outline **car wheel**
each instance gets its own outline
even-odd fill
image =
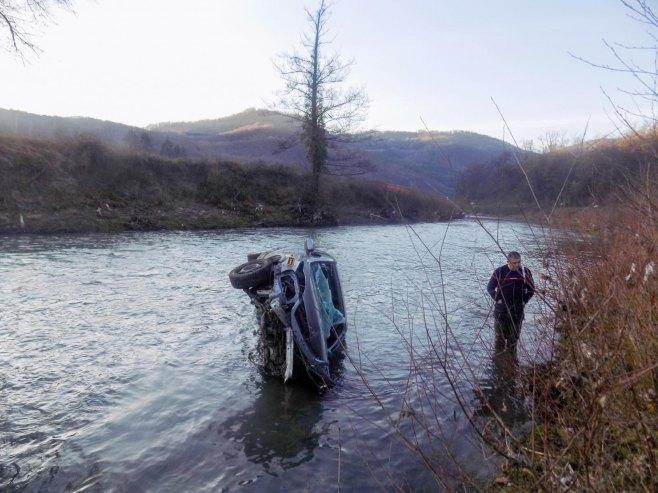
[[[256,260],[261,254],[260,252],[257,252],[253,253],[248,253],[247,256],[247,260],[249,261]]]
[[[240,265],[232,270],[229,274],[229,278],[232,286],[237,289],[246,289],[268,284],[271,280],[271,274],[273,265],[270,259],[254,259]]]

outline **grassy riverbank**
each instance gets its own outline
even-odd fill
[[[547,296],[556,310],[550,321],[558,335],[555,345],[555,357],[550,363],[524,369],[525,388],[534,403],[534,423],[531,431],[513,450],[514,461],[507,461],[494,488],[509,491],[545,490],[550,491],[584,490],[603,491],[655,491],[658,486],[658,337],[656,333],[658,322],[658,224],[655,184],[646,183],[646,188],[637,187],[633,194],[626,193],[627,201],[613,209],[580,211],[581,220],[570,222],[571,231],[581,234],[574,240],[559,243],[564,260],[548,264]]]
[[[506,491],[655,491],[658,487],[658,288],[658,186],[655,166],[658,137],[653,129],[619,139],[569,147],[524,158],[520,164],[511,154],[489,167],[476,165],[462,173],[458,201],[468,213],[527,221],[533,224],[541,251],[543,272],[535,279],[541,283],[543,338],[552,349],[552,360],[520,368],[521,399],[530,405],[530,431],[522,437],[500,425],[499,433],[485,435],[504,458],[501,469],[489,488]]]
[[[172,160],[148,154],[129,154],[111,149],[91,139],[79,139],[71,141],[49,141],[0,137],[0,233],[108,232],[130,230],[208,229],[256,226],[290,226],[394,223],[404,221],[436,221],[450,218],[452,207],[443,198],[381,183],[352,178],[326,177],[322,194],[320,211],[311,215],[305,206],[306,177],[292,168],[227,162],[192,160]]]

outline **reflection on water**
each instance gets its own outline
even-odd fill
[[[519,365],[516,345],[509,345],[502,333],[497,331],[495,337],[495,342],[488,371],[487,377],[479,382],[476,394],[482,403],[479,411],[479,415],[494,415],[502,421],[506,426],[511,427],[528,419],[525,407],[525,399],[520,387],[519,374]]]
[[[404,448],[388,425],[389,412],[400,408],[410,363],[393,322],[416,326],[424,318],[414,301],[424,292],[437,293],[442,281],[431,255],[413,246],[405,226],[325,228],[314,233],[319,247],[334,254],[338,261],[350,325],[347,343],[386,410],[374,401],[352,365],[344,363],[337,386],[321,395],[307,389],[264,378],[248,357],[255,349],[255,316],[243,293],[231,288],[226,274],[249,253],[292,244],[301,245],[311,231],[280,228],[222,232],[136,233],[113,235],[32,236],[0,237],[0,490],[33,491],[95,490],[136,491],[286,491],[335,489],[340,435],[342,489],[348,492],[376,489],[390,467],[399,483],[411,485],[414,491],[431,491],[435,486],[416,457]],[[421,224],[413,228],[436,253],[447,238],[442,252],[447,308],[456,337],[468,348],[492,341],[479,329],[489,309],[484,286],[500,255],[488,234],[467,220],[446,224]],[[491,379],[483,384],[493,408],[517,409],[503,397],[512,394],[509,357],[501,355],[493,360]],[[463,430],[468,425],[447,408],[447,416],[436,416],[446,430],[455,430],[452,446],[464,458],[478,464],[482,451]],[[499,241],[525,253],[522,240],[530,235],[524,224],[490,222]],[[531,317],[527,317],[522,337],[532,337]],[[483,355],[475,349],[468,352],[475,362],[483,361]],[[447,382],[436,381],[438,390],[448,392]],[[469,381],[456,382],[470,393]]]
[[[326,433],[326,429],[315,429],[320,420],[322,412],[321,395],[309,387],[285,385],[278,379],[269,378],[258,384],[252,405],[246,410],[226,420],[221,427],[225,430],[223,436],[229,440],[234,440],[243,445],[243,451],[248,460],[262,465],[267,472],[275,471],[274,464],[285,470],[299,465],[312,459],[321,435]]]

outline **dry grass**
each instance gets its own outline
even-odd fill
[[[655,491],[658,486],[657,466],[658,422],[657,408],[658,374],[658,286],[657,276],[658,230],[655,197],[637,190],[613,213],[592,213],[582,224],[590,236],[562,243],[567,258],[553,269],[550,295],[556,309],[554,323],[559,335],[556,357],[551,365],[526,370],[535,404],[535,426],[520,450],[526,468],[524,481],[550,491],[570,489],[600,491],[622,490]],[[514,469],[518,480],[521,468]]]
[[[110,148],[91,138],[55,141],[0,137],[0,232],[12,233],[31,232],[69,232],[174,229],[205,229],[247,226],[289,226],[392,223],[401,221],[397,208],[402,207],[405,217],[417,221],[447,220],[453,208],[443,197],[407,190],[387,190],[385,184],[354,178],[327,177],[323,183],[320,210],[312,214],[306,205],[307,175],[290,167],[190,159],[169,159],[154,155],[122,152]]]

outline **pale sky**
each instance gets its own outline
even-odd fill
[[[381,130],[417,130],[422,128],[421,117],[435,130],[470,130],[501,138],[503,124],[490,98],[496,99],[518,140],[540,137],[551,131],[563,132],[570,138],[582,132],[589,118],[589,137],[600,136],[614,128],[605,113],[611,111],[600,87],[616,95],[617,88],[633,88],[632,80],[627,76],[595,69],[568,56],[569,50],[594,61],[613,62],[601,38],[631,45],[647,40],[643,27],[626,16],[626,12],[618,0],[472,0],[468,2],[440,0],[338,0],[334,4],[330,25],[337,52],[356,61],[350,79],[351,85],[365,88],[371,103],[365,127]],[[74,13],[58,13],[55,24],[42,29],[36,39],[43,52],[24,63],[8,52],[0,52],[0,107],[58,116],[87,116],[141,126],[156,122],[215,118],[272,103],[282,86],[271,63],[276,54],[296,47],[305,24],[303,8],[317,6],[312,0],[77,0]]]

